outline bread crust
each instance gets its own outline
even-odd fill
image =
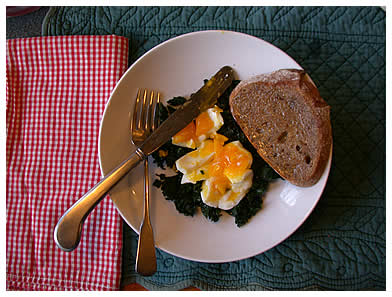
[[[231,94],[229,99],[232,115],[261,157],[283,178],[296,186],[307,187],[316,184],[320,178],[328,161],[332,147],[332,129],[330,119],[330,108],[320,95],[317,88],[310,78],[303,70],[291,69],[283,69],[266,74],[262,74],[240,82]]]

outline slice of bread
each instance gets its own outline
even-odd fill
[[[295,185],[305,187],[315,185],[320,178],[328,161],[332,144],[332,132],[330,120],[330,108],[320,95],[316,87],[310,78],[303,70],[289,69],[283,69],[271,73],[259,75],[240,82],[230,95],[230,107],[233,116],[249,140],[263,159],[283,178]]]

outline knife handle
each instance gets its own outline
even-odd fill
[[[67,210],[59,220],[54,230],[54,239],[59,248],[67,252],[74,250],[78,245],[80,241],[83,223],[89,214],[115,184],[117,184],[127,173],[144,159],[147,157],[138,147],[134,153],[108,174]]]

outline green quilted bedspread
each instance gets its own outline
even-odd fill
[[[122,284],[137,282],[149,289],[172,290],[192,286],[205,290],[282,290],[305,289],[350,290],[386,290],[386,253],[385,164],[386,148],[385,144],[386,68],[386,13],[381,7],[56,7],[49,11],[43,26],[43,35],[99,35],[114,34],[129,37],[130,47],[129,60],[131,64],[144,53],[165,40],[188,32],[212,29],[222,29],[242,32],[259,37],[273,44],[289,54],[307,71],[318,86],[321,94],[331,107],[334,144],[333,160],[329,180],[319,203],[306,221],[294,234],[277,246],[264,253],[245,260],[220,264],[199,263],[181,259],[157,249],[158,271],[153,277],[142,277],[135,273],[134,266],[138,236],[124,223],[123,277]]]

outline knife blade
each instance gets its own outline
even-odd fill
[[[232,68],[228,66],[224,66],[209,80],[205,84],[205,85],[192,95],[190,99],[188,100],[173,113],[150,135],[140,147],[140,149],[146,156],[150,154],[167,142],[171,137],[184,128],[191,122],[201,113],[205,111],[216,103],[218,99],[230,85],[234,78],[234,72]]]
[[[58,247],[64,251],[68,252],[74,250],[78,245],[80,241],[83,223],[89,214],[108,192],[116,184],[131,170],[150,154],[167,142],[173,136],[179,131],[186,127],[189,123],[201,113],[214,105],[219,97],[230,85],[234,78],[234,72],[231,67],[225,66],[218,71],[201,89],[191,96],[184,105],[179,108],[165,121],[125,160],[108,174],[69,208],[59,220],[54,230],[54,239]]]

